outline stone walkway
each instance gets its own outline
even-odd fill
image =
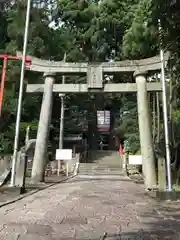
[[[122,175],[120,176],[116,175],[88,176],[82,175],[68,181],[51,187],[3,208],[0,208],[0,240],[62,240],[66,240],[77,239],[82,240],[89,239],[96,240],[105,239],[134,240],[165,239],[180,240],[180,208],[167,208],[161,204],[160,206],[153,200],[146,196],[143,189]]]

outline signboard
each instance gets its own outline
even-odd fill
[[[94,64],[89,64],[87,70],[87,76],[88,88],[102,88],[103,86],[103,80],[102,67],[98,65]]]
[[[56,160],[64,160],[65,161],[72,160],[72,149],[56,149]]]
[[[110,115],[110,111],[104,110],[106,111],[97,111],[97,125],[98,131],[104,132],[108,132],[110,128],[110,119],[111,119]]]
[[[129,164],[132,165],[142,165],[142,155],[129,155]]]

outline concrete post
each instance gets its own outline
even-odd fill
[[[147,92],[146,83],[146,72],[137,72],[136,71],[135,76],[137,87],[137,94],[138,114],[139,127],[140,137],[140,141],[141,151],[143,162],[143,170],[145,181],[146,190],[147,189],[151,189],[156,187],[156,181],[155,162],[153,146],[151,128],[149,114],[149,109]]]
[[[46,73],[45,75],[44,73],[45,81],[44,90],[41,108],[39,123],[37,135],[35,151],[33,163],[32,172],[31,177],[33,182],[43,182],[44,180],[44,175],[47,157],[48,139],[49,135],[49,131],[51,120],[52,107],[53,97],[53,90],[54,78],[53,74]]]

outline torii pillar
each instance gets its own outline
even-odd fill
[[[155,165],[155,161],[153,145],[151,128],[151,124],[149,112],[149,108],[147,92],[147,84],[146,80],[147,72],[141,72],[135,72],[134,76],[135,76],[137,87],[137,96],[138,114],[139,128],[140,138],[140,142],[142,159],[143,175],[144,173],[145,185],[146,189],[151,189],[156,188],[156,183],[157,185],[156,178]]]
[[[51,121],[52,108],[53,98],[53,85],[55,80],[54,75],[53,73],[45,73],[44,76],[45,80],[43,97],[42,102],[40,116],[38,129],[36,142],[32,171],[31,176],[32,182],[43,182],[44,180],[44,176],[45,168],[47,160],[47,156],[48,140]]]

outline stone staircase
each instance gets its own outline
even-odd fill
[[[115,151],[95,151],[91,156],[91,162],[87,163],[80,163],[79,170],[79,174],[82,175],[115,175],[120,173],[121,171],[122,173],[122,167],[121,160],[119,154],[119,152]],[[94,156],[94,162],[93,159],[93,154]]]

